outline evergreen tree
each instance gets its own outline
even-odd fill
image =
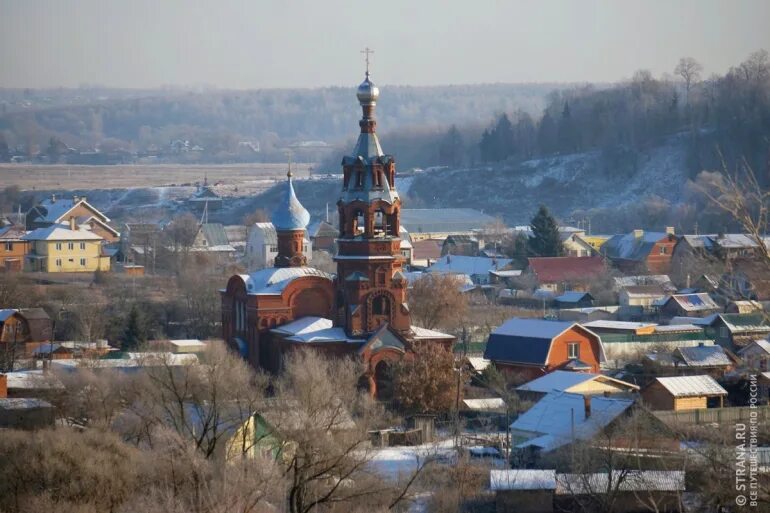
[[[537,213],[531,221],[531,228],[532,234],[529,239],[529,250],[532,255],[542,257],[548,257],[563,256],[564,250],[561,240],[557,224],[555,220],[544,205],[540,205]]]
[[[128,316],[125,329],[121,338],[121,350],[125,351],[129,351],[137,349],[139,345],[147,340],[147,334],[138,310],[136,306],[132,306]]]
[[[441,141],[439,147],[439,160],[441,164],[454,167],[462,165],[463,143],[462,137],[456,125],[452,125]]]

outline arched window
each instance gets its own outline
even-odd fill
[[[356,173],[356,187],[361,188],[363,187],[363,173],[361,170],[357,170]]]
[[[387,233],[387,217],[382,210],[376,210],[374,217],[374,237],[384,237]]]
[[[386,279],[387,271],[384,267],[380,267],[376,270],[375,277],[375,281],[376,285],[380,286],[384,286],[385,284]]]
[[[366,228],[364,212],[361,210],[356,210],[354,223],[353,236],[355,236],[364,233]]]
[[[372,313],[376,315],[390,315],[390,301],[388,297],[384,295],[381,295],[374,298],[372,304]]]

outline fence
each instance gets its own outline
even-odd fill
[[[655,416],[665,423],[676,424],[688,424],[733,423],[747,421],[751,418],[752,412],[756,414],[756,418],[759,422],[770,420],[770,406],[761,406],[756,408],[748,407],[734,407],[705,409],[682,411],[659,411],[653,412]]]

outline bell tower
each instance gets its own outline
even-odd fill
[[[354,151],[342,159],[343,177],[342,191],[338,202],[339,226],[338,253],[335,257],[338,271],[336,297],[337,324],[344,326],[349,336],[359,336],[373,332],[386,323],[394,330],[405,334],[410,330],[411,324],[406,297],[407,282],[401,270],[403,261],[400,251],[399,221],[401,201],[395,187],[395,163],[393,157],[383,153],[376,132],[375,108],[379,95],[379,90],[370,79],[368,56],[372,50],[366,49],[367,67],[365,79],[357,88],[357,97],[362,109],[362,117],[359,122],[360,132]]]

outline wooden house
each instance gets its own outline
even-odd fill
[[[723,309],[706,293],[693,293],[689,294],[674,294],[662,303],[660,310],[665,317],[690,317],[703,318],[719,312]]]
[[[713,377],[706,375],[692,376],[659,377],[640,392],[644,401],[652,410],[671,410],[678,411],[708,408],[710,404],[722,407],[724,399],[727,395],[727,391],[719,385]]]
[[[576,323],[535,319],[512,318],[491,333],[483,356],[494,363],[496,367],[509,373],[517,374],[526,379],[530,380],[558,369],[580,371],[599,372],[600,363],[606,358],[599,336]]]
[[[591,282],[607,271],[603,257],[596,256],[594,257],[534,257],[528,259],[528,274],[533,275],[537,283],[537,288],[557,292],[570,290],[575,291],[583,291],[587,290]]]
[[[30,244],[22,238],[26,233],[23,227],[12,225],[0,228],[0,272],[18,272],[22,271],[25,258]]]
[[[754,340],[740,349],[738,353],[744,365],[748,368],[764,372],[770,371],[770,341],[766,340]]]
[[[635,230],[631,233],[615,235],[602,245],[600,252],[612,262],[614,266],[626,273],[637,272],[659,274],[668,274],[671,268],[671,259],[677,240],[673,228],[668,227],[665,232],[646,232],[642,230]]]

